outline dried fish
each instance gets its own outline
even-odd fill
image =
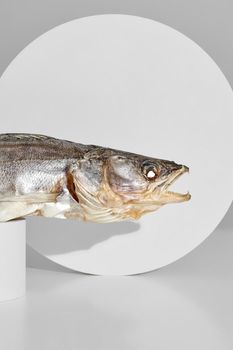
[[[41,135],[29,134],[1,134],[0,139],[0,221],[6,221],[31,215],[69,219],[70,218],[102,223],[130,219],[137,219],[146,213],[154,211],[166,204],[187,201],[191,198],[189,193],[182,194],[169,191],[169,186],[179,177],[190,169],[184,165],[179,165],[172,161],[153,158],[109,148],[91,145],[85,145]]]

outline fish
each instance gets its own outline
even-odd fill
[[[170,191],[169,187],[183,174],[190,170],[187,166],[167,160],[159,159],[119,150],[93,145],[87,145],[43,135],[35,134],[7,133],[9,134],[0,134],[0,221],[4,222],[29,216],[52,217],[66,219],[76,219],[93,222],[100,223],[139,219],[143,215],[154,211],[167,204],[184,202],[190,200],[191,196],[189,192],[183,194]]]

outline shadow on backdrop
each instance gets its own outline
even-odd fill
[[[42,218],[27,218],[27,242],[33,247],[34,247],[44,254],[58,254],[81,250],[86,250],[99,243],[109,239],[114,236],[133,233],[139,230],[140,226],[140,223],[128,222],[109,223],[103,224],[88,223],[72,220],[65,220]]]
[[[118,234],[128,234],[137,231],[140,227],[139,223],[125,222],[110,224],[105,226],[103,231],[97,224],[97,232],[95,229],[96,225],[91,223],[91,230],[89,231],[89,224],[80,222],[66,221],[51,219],[29,218],[27,221],[27,239],[28,243],[38,244],[45,252],[52,253],[75,250],[80,249],[87,249],[95,244]],[[228,273],[227,267],[233,266],[229,261],[231,261],[231,245],[228,240],[232,237],[231,233],[233,221],[233,203],[227,213],[219,225],[217,230],[202,244],[190,254],[182,259],[162,270],[165,275],[171,271],[175,276],[180,273],[190,274],[190,269],[195,266],[199,272],[197,263],[201,260],[198,254],[201,254],[203,248],[206,254],[202,254],[206,261],[202,261],[202,269],[199,270],[203,272],[203,266],[207,267],[208,273],[220,270],[223,275],[225,267],[227,275]],[[44,256],[40,254],[29,246],[27,246],[27,266],[47,270],[74,273],[74,271],[59,265],[48,259]],[[224,252],[224,258],[217,258]],[[223,231],[228,238],[224,240]],[[210,255],[214,257],[209,264]],[[216,263],[213,265],[213,260]],[[154,276],[153,272],[151,275]]]

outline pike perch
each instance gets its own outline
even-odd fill
[[[169,191],[169,186],[180,176],[189,170],[185,165],[179,165],[172,161],[162,160],[113,149],[90,145],[85,145],[41,135],[25,134],[1,134],[0,139],[0,221],[8,221],[14,219],[33,215],[60,218],[71,218],[101,223],[140,218],[143,214],[154,211],[166,204],[187,201],[191,198],[190,193],[182,194]]]

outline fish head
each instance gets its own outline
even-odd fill
[[[131,154],[114,154],[107,160],[105,171],[105,180],[107,183],[110,190],[116,195],[116,199],[121,199],[121,207],[122,215],[135,218],[139,218],[145,213],[153,211],[166,204],[171,203],[177,203],[187,201],[191,198],[189,193],[181,193],[170,191],[169,188],[181,175],[189,171],[188,167],[182,164],[178,164],[173,161],[158,159]]]
[[[85,157],[76,164],[73,173],[73,177],[76,193],[79,203],[83,210],[84,214],[84,220],[98,222],[105,222],[118,221],[126,219],[137,219],[146,213],[154,211],[166,204],[188,201],[191,197],[189,193],[184,194],[173,192],[169,190],[170,185],[176,181],[181,175],[189,171],[188,167],[171,161],[153,158],[131,153],[109,149],[101,149],[93,145],[91,151],[87,153]]]

